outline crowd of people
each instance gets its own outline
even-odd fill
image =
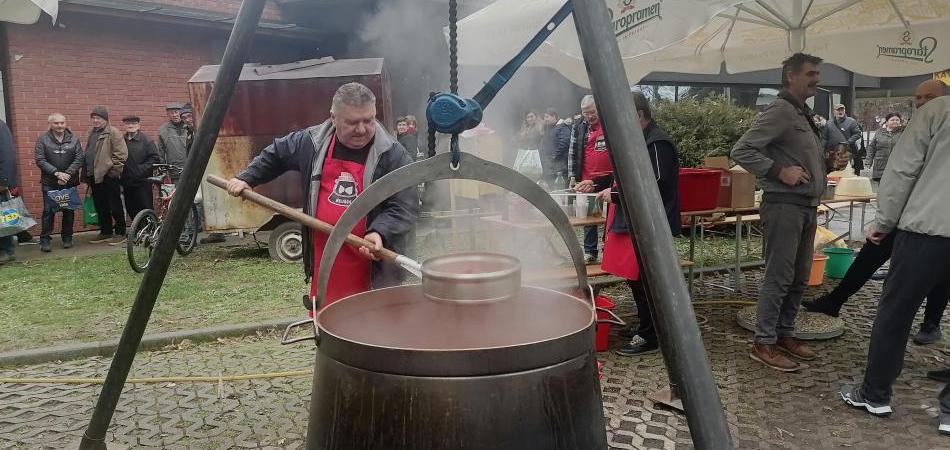
[[[847,299],[861,288],[887,260],[891,261],[871,338],[864,382],[858,386],[843,385],[839,393],[843,401],[877,416],[890,414],[891,386],[899,374],[914,315],[926,297],[927,303],[922,324],[913,341],[925,346],[941,339],[939,324],[950,295],[950,273],[943,261],[950,260],[950,218],[938,202],[950,192],[950,157],[945,150],[950,143],[950,101],[945,84],[933,79],[920,84],[915,92],[917,112],[909,122],[896,113],[888,113],[867,140],[859,123],[848,115],[844,104],[835,105],[832,120],[821,119],[808,105],[821,80],[821,58],[797,53],[783,63],[783,90],[732,148],[730,158],[757,177],[763,194],[760,212],[764,228],[765,272],[758,301],[756,329],[749,356],[771,369],[787,372],[802,371],[801,361],[817,360],[821,356],[796,337],[795,321],[800,308],[837,317]],[[555,111],[547,110],[541,119],[534,111],[525,114],[518,145],[539,148],[545,182],[563,174],[576,180],[575,191],[596,194],[609,202],[601,265],[603,270],[626,280],[637,308],[638,323],[619,333],[630,340],[615,352],[625,357],[659,351],[656,326],[652,319],[650,295],[642,282],[632,234],[619,201],[619,187],[614,181],[610,155],[593,96],[585,96],[580,103],[581,115],[574,120],[559,120]],[[826,174],[849,170],[858,175],[868,169],[879,198],[878,216],[868,230],[867,241],[841,283],[829,294],[803,302],[812,263],[819,202],[827,184]],[[672,234],[680,233],[680,215],[677,190],[679,162],[675,142],[652,117],[649,101],[640,93],[632,94]],[[597,261],[600,239],[596,226],[584,229],[584,248],[588,264]],[[950,383],[940,395],[940,433],[950,434]],[[929,378],[949,384],[950,367],[929,372]]]
[[[166,106],[168,121],[159,128],[156,141],[141,131],[141,118],[131,114],[121,119],[121,130],[112,124],[108,108],[100,105],[93,107],[89,115],[90,127],[84,137],[76,133],[68,126],[66,116],[58,112],[48,115],[48,130],[36,138],[34,161],[41,173],[40,184],[44,201],[39,242],[41,252],[51,252],[55,215],[61,214],[61,245],[65,250],[74,246],[73,235],[75,224],[75,209],[66,206],[69,196],[79,197],[78,185],[85,183],[87,195],[92,196],[100,233],[89,242],[120,245],[126,242],[126,223],[142,210],[153,208],[153,191],[148,179],[153,175],[153,165],[167,164],[183,168],[196,131],[193,109],[190,104],[170,103]],[[0,128],[0,148],[4,154],[0,182],[0,199],[4,200],[17,195],[17,177],[14,150],[8,127],[4,123]],[[16,259],[12,236],[0,238],[0,264]],[[180,171],[171,171],[172,182],[177,181]]]
[[[926,297],[927,307],[915,343],[926,344],[940,340],[939,324],[950,295],[950,211],[940,203],[950,192],[950,97],[944,84],[933,79],[918,86],[915,115],[906,123],[898,113],[887,114],[862,153],[864,131],[841,104],[835,106],[833,119],[823,120],[807,104],[821,83],[821,58],[797,52],[782,63],[782,90],[731,149],[730,158],[757,177],[763,195],[760,210],[764,231],[765,270],[758,297],[755,331],[749,356],[766,367],[785,372],[801,371],[802,363],[822,357],[796,337],[795,321],[800,308],[837,317],[846,301],[866,283],[887,260],[891,261],[872,331],[863,384],[841,386],[841,400],[874,415],[890,415],[892,386],[900,371],[914,316]],[[85,146],[67,125],[67,117],[58,113],[49,115],[49,130],[37,139],[35,154],[45,200],[40,241],[42,251],[50,252],[54,214],[62,213],[62,247],[71,248],[74,211],[62,209],[47,193],[87,183],[99,216],[100,234],[90,242],[124,243],[126,217],[152,205],[151,189],[147,181],[154,163],[184,166],[195,132],[191,107],[177,103],[167,105],[168,122],[161,126],[155,142],[142,132],[138,116],[123,117],[123,132],[111,125],[107,108],[93,107]],[[376,119],[375,94],[360,83],[347,83],[333,94],[329,120],[277,139],[227,183],[231,196],[292,171],[300,171],[305,213],[334,225],[354,199],[371,183],[416,159],[432,156],[418,138],[414,116],[397,118],[395,137]],[[620,333],[630,340],[615,353],[629,357],[659,351],[658,329],[652,318],[652,298],[641,277],[634,236],[619,198],[624,194],[615,180],[611,151],[592,95],[580,99],[580,115],[562,119],[554,109],[526,113],[518,138],[521,146],[538,149],[542,181],[554,187],[566,179],[576,192],[591,194],[608,203],[605,236],[599,237],[597,227],[585,227],[583,246],[587,263],[595,263],[603,240],[602,269],[627,281],[637,308],[639,323]],[[866,161],[878,190],[878,212],[866,235],[867,241],[842,281],[832,292],[817,299],[803,301],[812,264],[819,203],[827,185],[827,173],[851,168],[859,175]],[[398,284],[403,276],[400,268],[380,263],[375,253],[385,247],[404,254],[419,208],[418,190],[408,188],[379,205],[352,230],[370,243],[369,247],[343,249],[332,266],[326,304],[358,292]],[[647,149],[671,234],[681,233],[678,181],[680,164],[675,141],[653,117],[649,100],[640,92],[632,92],[631,99]],[[303,302],[308,309],[315,309],[316,280],[326,235],[309,230],[304,233],[304,276],[312,285]],[[940,394],[940,432],[950,434],[950,368],[932,371],[929,377],[949,384]],[[0,197],[9,198],[17,177],[8,164],[0,164]],[[8,128],[0,126],[0,149],[13,148]],[[0,240],[0,258],[13,257],[12,246],[7,238]]]

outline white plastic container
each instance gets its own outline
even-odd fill
[[[841,178],[838,182],[835,191],[835,198],[848,197],[865,197],[872,196],[873,192],[869,178],[865,177],[849,177],[845,178]]]

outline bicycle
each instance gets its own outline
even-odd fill
[[[171,178],[172,174],[179,174],[184,170],[179,166],[164,164],[155,164],[152,169],[159,174],[146,179],[153,185],[158,186],[160,203],[158,211],[147,209],[140,211],[134,218],[128,231],[127,240],[127,256],[131,267],[135,272],[142,273],[148,268],[153,249],[157,243],[165,217],[168,211],[176,190]],[[200,226],[197,206],[192,202],[184,227],[177,243],[176,250],[181,256],[185,256],[192,252],[196,246]]]

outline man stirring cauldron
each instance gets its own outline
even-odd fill
[[[246,169],[228,182],[227,188],[230,195],[237,196],[244,190],[267,182],[288,171],[298,171],[303,174],[301,187],[306,194],[303,208],[305,212],[334,226],[346,209],[369,184],[412,161],[406,150],[376,119],[376,97],[368,87],[355,82],[342,85],[333,96],[328,121],[277,139],[257,156]],[[324,304],[329,304],[344,297],[370,289],[397,285],[401,279],[403,270],[394,265],[384,265],[373,254],[384,247],[399,253],[405,253],[408,233],[416,218],[418,201],[416,188],[411,188],[398,193],[375,208],[351,231],[374,244],[372,249],[365,247],[358,249],[346,246],[341,250],[333,265]],[[310,309],[316,293],[316,276],[328,236],[316,231],[304,232],[304,270],[306,279],[312,282],[309,300],[304,303]]]

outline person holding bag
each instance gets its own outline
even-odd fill
[[[11,190],[17,183],[17,170],[15,152],[12,135],[6,123],[0,119],[0,209],[5,210],[9,209],[8,203],[12,198]],[[15,245],[13,238],[16,232],[8,234],[0,234],[0,265],[10,262],[15,261]],[[6,211],[0,211],[0,225],[6,225]]]
[[[51,235],[53,228],[55,215],[58,211],[62,211],[62,220],[61,235],[63,248],[70,249],[73,245],[74,208],[68,205],[79,203],[79,195],[76,186],[80,183],[79,171],[83,162],[83,156],[81,142],[66,125],[66,117],[60,113],[53,113],[48,116],[49,130],[37,138],[34,152],[35,162],[41,171],[41,185],[44,201],[44,208],[41,221],[40,250],[44,252],[51,252]]]

